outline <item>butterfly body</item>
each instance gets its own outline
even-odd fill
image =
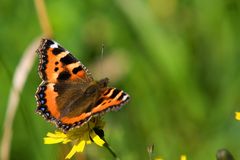
[[[37,51],[39,55],[39,68],[38,66],[39,75],[43,81],[39,86],[36,93],[36,97],[38,105],[36,112],[43,116],[46,119],[54,123],[65,132],[72,128],[82,125],[94,116],[96,116],[110,110],[114,110],[118,109],[129,100],[129,95],[121,90],[107,86],[108,82],[108,77],[99,81],[95,81],[84,65],[69,53],[70,52],[61,47],[57,42],[47,39],[43,39]]]

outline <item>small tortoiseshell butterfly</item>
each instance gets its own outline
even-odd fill
[[[43,116],[46,119],[56,124],[56,126],[66,132],[70,129],[82,125],[93,117],[111,110],[117,110],[130,99],[129,95],[123,91],[115,88],[108,87],[108,77],[99,81],[95,81],[84,65],[71,54],[56,42],[49,39],[42,39],[41,43],[37,51],[39,55],[39,64],[38,71],[42,81],[38,88],[35,96],[37,101],[37,108],[36,112]]]

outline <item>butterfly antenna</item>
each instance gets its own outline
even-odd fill
[[[104,47],[105,47],[103,42],[102,42],[101,55],[101,67],[100,65],[101,69],[101,72],[104,72],[103,71],[103,59],[104,51]],[[102,74],[104,73],[102,73],[100,73]]]
[[[104,43],[102,43],[101,54],[101,59],[103,59],[104,49]]]

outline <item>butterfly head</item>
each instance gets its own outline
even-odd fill
[[[108,82],[109,84],[109,79],[107,78],[103,78],[105,79],[101,79],[101,80],[97,82],[100,87],[103,88],[107,87]]]

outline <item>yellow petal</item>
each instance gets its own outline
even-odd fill
[[[57,138],[45,137],[44,140],[44,144],[54,144],[63,142],[65,140],[63,138],[59,138],[55,139]]]
[[[69,139],[64,139],[62,143],[65,144],[69,142],[71,142],[71,140]]]
[[[85,145],[85,141],[83,140],[81,141],[80,142],[77,146],[77,152],[83,152]]]
[[[61,142],[65,144],[71,141],[67,136],[67,135],[62,132],[56,131],[55,132],[55,133],[48,132],[47,135],[48,136],[44,138],[44,144],[50,144],[61,143]]]
[[[55,131],[55,133],[48,132],[47,135],[49,137],[63,138],[67,137],[66,134],[65,134],[61,132]]]
[[[70,152],[68,154],[65,158],[65,159],[69,159],[77,152],[76,145],[74,145]]]
[[[86,143],[87,144],[91,144],[93,142],[91,140],[87,140]]]
[[[76,152],[83,152],[85,145],[85,141],[80,141],[76,146],[75,144],[69,153],[66,157],[66,159],[70,159]]]
[[[93,142],[102,147],[105,143],[105,141],[100,138],[97,134],[94,133],[96,132],[91,132],[91,137],[93,141]]]
[[[187,160],[187,156],[185,155],[181,155],[180,160]]]
[[[235,112],[235,118],[236,120],[240,120],[240,112]]]

